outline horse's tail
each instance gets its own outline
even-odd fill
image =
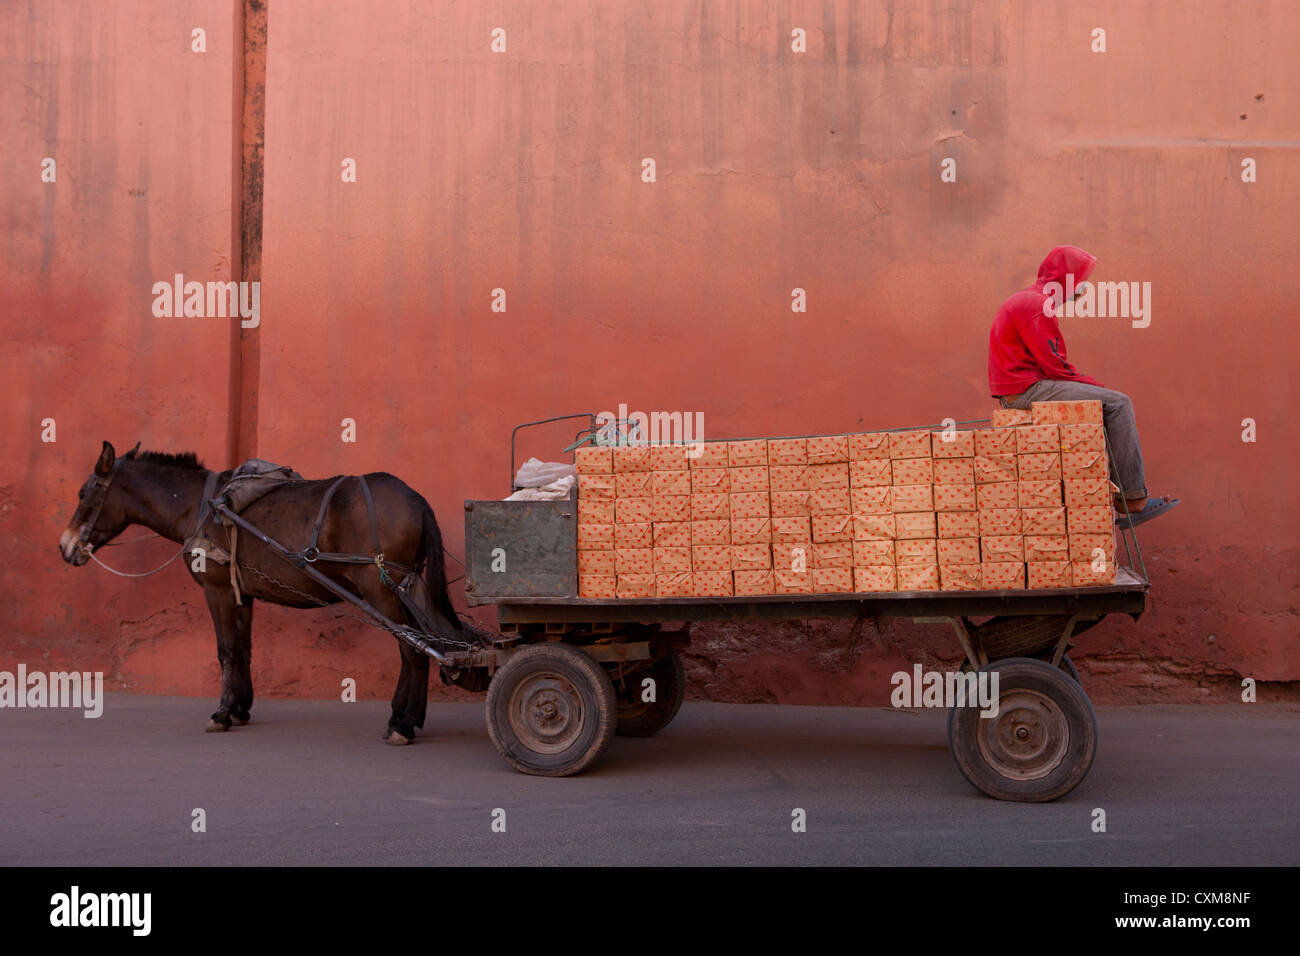
[[[428,503],[422,500],[422,528],[420,556],[424,564],[424,579],[430,603],[430,614],[440,637],[450,640],[465,640],[464,625],[453,606],[448,593],[442,538],[434,513]]]

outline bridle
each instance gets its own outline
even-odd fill
[[[78,543],[88,555],[93,553],[93,546],[89,540],[93,533],[116,473],[123,460],[119,458],[114,463],[112,469],[107,477],[92,473],[95,484],[88,497],[92,498],[93,503],[90,515],[86,521],[82,523],[78,533]]]

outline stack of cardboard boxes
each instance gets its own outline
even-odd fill
[[[763,439],[683,445],[584,446],[576,450],[579,481],[578,568],[580,597],[627,598],[1069,587],[1114,583],[1115,536],[1100,402],[1035,403],[1031,412],[998,410],[989,429],[901,431],[790,439]]]

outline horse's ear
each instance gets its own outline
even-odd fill
[[[108,476],[112,471],[115,461],[116,456],[113,446],[108,441],[104,441],[101,453],[96,463],[94,470],[95,474],[104,477]]]
[[[139,440],[136,445],[122,457],[126,460],[131,460],[135,458],[141,446],[141,442]]]

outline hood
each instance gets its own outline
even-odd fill
[[[1096,265],[1097,261],[1096,257],[1077,247],[1071,246],[1059,246],[1052,249],[1043,261],[1038,271],[1036,285],[1040,289],[1050,282],[1056,282],[1064,286],[1067,274],[1073,273],[1075,286],[1089,277]]]

